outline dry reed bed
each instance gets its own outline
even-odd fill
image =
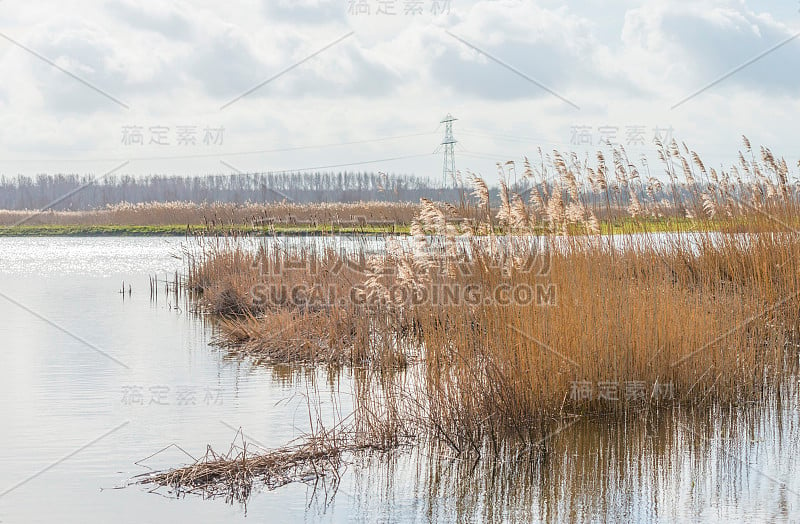
[[[566,417],[642,412],[667,404],[703,409],[750,404],[781,396],[785,378],[796,372],[798,356],[800,235],[794,229],[799,211],[797,189],[789,184],[787,164],[762,147],[759,159],[745,138],[746,156],[728,173],[707,172],[698,155],[674,143],[661,148],[673,200],[655,200],[664,187],[652,189],[653,199],[642,201],[636,196],[643,185],[662,184],[656,179],[643,181],[622,148],[613,150],[614,167],[606,167],[602,152],[595,167],[554,151],[539,171],[526,162],[526,173],[539,188],[525,201],[502,184],[500,209],[491,209],[486,183],[473,176],[475,203],[464,209],[423,200],[408,244],[388,242],[385,254],[266,250],[248,251],[234,244],[200,247],[191,259],[188,283],[204,309],[220,317],[219,342],[270,362],[346,363],[365,367],[356,379],[353,436],[385,442],[390,434],[440,439],[459,453],[503,449],[510,442],[538,442]],[[719,233],[679,231],[665,236],[638,229],[641,235],[613,238],[598,233],[597,210],[581,199],[588,191],[607,202],[606,213],[615,206],[628,205],[630,217],[664,216],[666,211],[714,222]],[[328,301],[269,300],[261,290],[279,285],[319,287]],[[480,290],[480,301],[433,299],[435,289],[456,290],[455,295],[468,288]],[[498,300],[494,289],[534,289],[534,301]],[[536,243],[525,236],[544,227],[551,233]],[[413,351],[416,363],[399,372]],[[616,385],[617,390],[600,395],[598,388]],[[675,165],[682,166],[684,182],[678,182]]]
[[[90,226],[113,225],[143,226],[176,225],[240,226],[254,224],[261,226],[272,224],[286,224],[327,225],[341,223],[386,223],[409,224],[419,207],[414,204],[373,202],[326,204],[249,204],[169,202],[162,203],[154,202],[137,204],[124,203],[92,211],[57,211],[49,210],[41,213],[37,210],[22,211],[0,210],[0,226],[10,226],[24,219],[26,225],[75,225]]]
[[[320,252],[312,248],[289,251],[278,245],[268,248],[263,245],[256,251],[243,248],[236,239],[201,238],[187,255],[190,261],[187,287],[196,297],[202,309],[218,319],[217,341],[234,353],[250,356],[264,363],[287,363],[359,365],[377,361],[383,366],[403,367],[414,352],[404,343],[405,333],[391,333],[390,319],[364,315],[363,307],[350,300],[354,287],[364,283],[365,257],[353,260],[329,248]],[[374,327],[382,321],[387,328],[378,334]]]

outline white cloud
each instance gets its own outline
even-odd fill
[[[331,143],[433,130],[445,112],[461,117],[455,128],[465,150],[498,156],[532,154],[537,146],[569,148],[571,124],[618,125],[622,137],[626,125],[671,126],[698,149],[721,159],[734,153],[741,132],[770,141],[775,151],[791,148],[800,72],[800,38],[731,76],[672,112],[672,104],[796,32],[778,5],[719,1],[609,4],[595,0],[563,6],[560,2],[521,0],[452,0],[450,14],[405,16],[398,0],[398,16],[348,15],[347,2],[336,0],[242,0],[223,5],[204,0],[146,5],[121,0],[102,5],[84,0],[70,5],[3,4],[7,17],[1,31],[130,106],[127,110],[10,43],[0,40],[0,173],[89,170],[97,166],[86,159],[221,153],[217,159],[132,162],[131,171],[219,172],[219,160],[242,150]],[[291,153],[239,156],[244,169],[284,169],[432,152],[440,138],[432,136]],[[226,126],[226,144],[218,148],[130,148],[119,143],[122,125]],[[223,104],[352,30],[355,34],[220,112]],[[437,176],[441,159],[431,157],[366,167]],[[579,105],[580,111],[446,34],[446,29]],[[462,155],[458,167],[493,173],[493,160]],[[518,135],[540,139],[513,141],[498,135]]]
[[[635,56],[638,67],[664,84],[664,91],[680,87],[684,90],[708,84],[753,58],[795,35],[796,31],[777,21],[768,13],[755,13],[740,3],[690,3],[665,4],[655,3],[631,10],[627,13],[622,35],[625,48],[623,55]],[[800,76],[800,38],[789,43],[740,70],[720,84],[720,89],[742,89],[755,90],[770,94],[777,92],[794,91]]]

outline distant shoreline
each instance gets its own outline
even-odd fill
[[[377,225],[369,225],[357,227],[317,226],[292,226],[284,225],[255,229],[251,226],[244,225],[209,228],[201,224],[189,226],[184,225],[40,225],[0,226],[0,237],[92,237],[115,236],[148,237],[171,236],[175,237],[205,235],[225,235],[234,233],[239,235],[264,237],[271,236],[320,236],[333,234],[338,235],[353,235],[366,236],[391,234],[404,235],[409,233],[410,227],[406,225],[389,226]]]
[[[243,224],[211,227],[203,224],[189,225],[168,224],[164,225],[93,225],[59,224],[4,226],[0,225],[0,237],[154,237],[219,236],[234,235],[258,237],[281,236],[293,237],[335,235],[354,236],[410,235],[410,224],[366,224],[362,225],[298,224],[276,224],[269,226],[254,226],[250,224]],[[637,220],[629,218],[615,220],[613,224],[608,221],[600,221],[599,225],[602,234],[665,233],[684,231],[702,231],[719,230],[725,225],[725,221],[712,221],[683,218]],[[567,234],[583,235],[587,232],[582,228],[570,227]],[[727,223],[728,229],[733,224]]]

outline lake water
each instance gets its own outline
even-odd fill
[[[751,409],[732,416],[717,415],[707,424],[684,412],[628,423],[588,421],[570,423],[550,439],[549,454],[536,462],[495,460],[476,463],[448,457],[446,450],[423,448],[390,457],[360,457],[346,469],[336,495],[301,483],[255,494],[245,505],[195,497],[171,498],[166,491],[126,485],[134,475],[187,463],[204,454],[207,445],[226,452],[241,427],[249,442],[275,448],[309,430],[306,395],[310,375],[229,359],[210,343],[211,327],[167,294],[151,302],[148,275],[170,275],[181,268],[182,239],[166,238],[0,238],[0,523],[46,522],[115,523],[182,522],[385,522],[494,520],[501,521],[800,521],[800,416],[796,398],[770,409]],[[347,391],[352,379],[346,371],[333,380],[319,371],[316,382]],[[123,282],[133,290],[131,296],[119,294]]]

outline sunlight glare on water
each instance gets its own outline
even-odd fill
[[[3,427],[0,437],[0,522],[224,522],[477,521],[780,521],[797,519],[800,499],[800,425],[795,394],[779,406],[705,417],[677,412],[626,423],[583,420],[549,440],[546,454],[513,460],[466,460],[442,446],[424,446],[389,457],[371,456],[354,457],[336,493],[300,483],[253,495],[245,506],[190,496],[175,501],[138,486],[123,487],[134,475],[189,463],[210,446],[226,452],[241,427],[250,442],[267,447],[278,447],[308,432],[308,408],[303,396],[310,381],[348,391],[355,378],[346,370],[329,378],[326,371],[304,372],[225,358],[224,352],[209,343],[213,328],[168,294],[154,303],[149,296],[149,275],[171,275],[182,269],[183,238],[0,238],[0,392]],[[131,286],[131,295],[120,295],[122,281]],[[341,244],[350,250],[359,243],[342,239]],[[381,240],[373,240],[370,249],[382,250]],[[345,394],[340,400],[346,412],[349,403]]]

